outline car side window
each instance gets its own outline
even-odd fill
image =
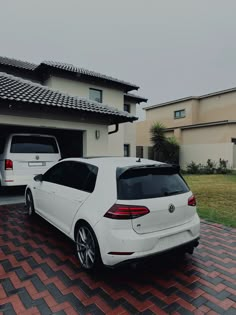
[[[92,193],[95,187],[98,169],[96,167],[86,163],[82,163],[73,161],[67,166],[66,178],[65,181],[66,182],[66,186],[76,189]]]
[[[98,170],[97,167],[86,163],[82,163],[74,161],[66,161],[58,164],[54,166],[46,172],[43,176],[44,181],[53,183],[65,186],[84,191],[91,193],[95,187]]]
[[[43,181],[54,183],[56,184],[63,185],[64,179],[66,172],[65,167],[66,169],[66,166],[64,162],[57,164],[48,170],[43,176]]]

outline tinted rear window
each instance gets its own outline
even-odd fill
[[[30,136],[13,136],[12,139],[11,147],[10,152],[13,153],[58,153],[58,148],[55,139],[50,137]]]
[[[1,137],[0,138],[0,153],[1,155],[4,151],[5,142],[5,138]]]
[[[185,193],[189,191],[189,189],[182,177],[171,168],[164,168],[160,169],[156,168],[142,168],[138,169],[130,169],[121,174],[117,179],[118,199],[125,200],[132,200],[154,198],[164,197],[174,195]]]

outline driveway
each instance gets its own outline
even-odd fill
[[[10,187],[4,188],[0,187],[0,205],[13,204],[19,203],[23,203],[24,201],[24,194],[25,188],[24,186],[22,187]]]
[[[141,314],[145,315],[156,314],[236,314],[236,230],[217,225],[212,225],[202,221],[201,243],[193,256],[187,255],[182,259],[175,256],[166,255],[155,259],[147,263],[132,267],[123,267],[116,270],[105,269],[93,274],[88,274],[83,271],[73,253],[73,242],[43,220],[37,217],[33,220],[28,219],[22,204],[12,206],[0,206],[0,313],[12,315],[17,314],[61,314],[70,314]]]

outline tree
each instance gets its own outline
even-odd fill
[[[160,160],[163,152],[163,147],[164,149],[166,139],[165,134],[165,127],[162,123],[158,122],[157,122],[153,124],[150,129],[151,134],[151,138],[150,139],[153,144],[154,158]]]
[[[154,158],[155,160],[177,164],[179,163],[179,145],[175,137],[171,137],[167,138],[165,134],[166,127],[161,123],[160,122],[156,122],[151,126],[150,130],[151,134],[151,138],[150,139],[153,144]]]

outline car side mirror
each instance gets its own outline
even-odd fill
[[[43,175],[41,174],[39,174],[35,176],[34,179],[34,180],[38,182],[42,182],[43,180]]]

